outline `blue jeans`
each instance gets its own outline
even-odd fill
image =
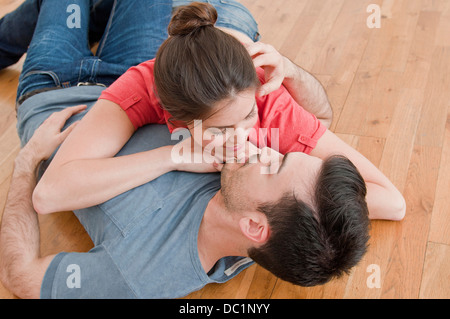
[[[172,1],[164,0],[114,0],[108,22],[98,47],[96,55],[91,52],[89,46],[89,29],[91,1],[87,0],[41,0],[38,17],[33,37],[29,46],[19,81],[17,99],[28,92],[49,87],[68,87],[76,85],[81,82],[99,83],[107,86],[111,84],[130,67],[153,58],[162,42],[167,38],[167,26],[170,20],[172,7]]]
[[[214,6],[218,14],[218,18],[215,24],[216,27],[221,27],[233,29],[245,34],[255,42],[259,40],[260,36],[257,23],[248,9],[236,0],[173,0],[173,6],[176,7],[189,4],[195,1],[208,3]]]
[[[167,36],[167,26],[170,20],[172,7],[189,4],[190,0],[84,0],[27,0],[22,6],[10,15],[16,19],[14,25],[19,26],[26,19],[30,22],[30,26],[14,39],[18,52],[29,46],[28,53],[20,78],[17,99],[29,92],[39,89],[51,87],[69,87],[81,82],[101,83],[107,86],[113,82],[130,67],[154,58],[159,47]],[[214,5],[219,14],[216,26],[229,28],[242,32],[255,41],[260,38],[256,21],[248,10],[241,4],[234,0],[203,0]],[[81,28],[68,28],[68,20],[71,13],[67,6],[76,3],[80,8]],[[89,51],[88,40],[100,41],[96,57]],[[6,33],[0,22],[0,38]],[[30,42],[30,32],[35,34]],[[0,58],[2,44],[0,39]]]
[[[16,10],[6,15],[0,19],[0,70],[17,62],[27,50],[33,36],[38,18],[42,0],[25,0]],[[241,4],[234,0],[202,0],[214,5],[219,12],[219,16],[216,25],[221,27],[225,27],[237,30],[247,35],[255,41],[260,39],[257,24],[250,12]],[[114,2],[114,0],[91,0],[89,28],[89,39],[91,43],[98,42],[101,38],[107,25]],[[195,0],[173,0],[173,7],[189,4]]]
[[[15,10],[0,19],[0,70],[9,66],[15,63],[26,53],[33,36],[39,15],[42,0],[26,0]],[[89,27],[90,39],[92,43],[99,41],[107,24],[108,20],[114,0],[92,0],[90,16],[90,25]]]

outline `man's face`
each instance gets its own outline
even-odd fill
[[[256,211],[259,205],[263,203],[275,202],[282,198],[283,195],[287,193],[295,194],[296,197],[313,207],[313,200],[314,186],[323,161],[321,159],[301,153],[297,152],[284,155],[278,154],[278,160],[273,159],[270,161],[260,158],[256,162],[255,158],[251,158],[245,163],[228,163],[224,165],[221,174],[221,191],[228,210],[233,211]]]

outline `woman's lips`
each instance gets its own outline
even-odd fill
[[[235,145],[231,147],[230,147],[225,148],[228,150],[237,151],[241,149],[243,145],[241,144],[237,144],[239,145]]]

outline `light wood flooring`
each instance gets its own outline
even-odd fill
[[[258,20],[263,42],[270,43],[282,53],[317,77],[326,88],[335,114],[332,130],[366,156],[383,171],[404,194],[407,204],[406,218],[400,222],[372,221],[370,249],[362,261],[349,275],[320,287],[306,288],[294,286],[276,278],[261,267],[254,265],[224,285],[212,284],[186,298],[444,298],[450,298],[450,113],[450,0],[242,0]],[[14,102],[22,61],[0,72],[0,210],[4,207],[15,156],[19,150]],[[42,253],[47,254],[62,251],[88,251],[93,243],[70,211],[41,217]],[[367,9],[371,3],[381,6],[381,28],[368,28],[366,21],[370,14]],[[0,0],[0,17],[20,4],[22,0]],[[11,298],[15,297],[0,284],[0,298]]]

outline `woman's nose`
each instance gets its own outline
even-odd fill
[[[232,142],[234,143],[232,144],[244,144],[247,140],[249,132],[249,130],[244,128],[238,127],[239,128],[235,128],[233,134],[232,133],[229,137],[229,141]]]

